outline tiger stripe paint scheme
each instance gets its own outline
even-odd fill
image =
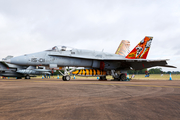
[[[74,75],[83,76],[106,76],[106,71],[97,69],[80,69],[82,70],[77,70],[71,73]]]

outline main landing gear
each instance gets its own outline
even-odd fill
[[[121,74],[119,77],[120,82],[121,81],[125,81],[126,79],[126,75],[125,74]]]
[[[125,81],[127,79],[126,76],[126,71],[120,72],[116,72],[113,70],[112,69],[111,74],[113,77],[115,81]]]
[[[100,82],[102,80],[107,80],[106,77],[107,76],[100,76],[100,80],[99,78]]]

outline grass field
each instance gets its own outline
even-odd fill
[[[145,75],[134,75],[136,76],[132,79],[137,79],[150,80],[169,80],[170,79],[170,75],[168,74],[163,74],[163,76],[160,75],[162,74],[150,74],[150,76],[149,77],[145,77]],[[178,74],[172,74],[171,76],[172,80],[180,80],[180,75]],[[130,77],[133,75],[129,75]]]
[[[170,76],[169,74],[163,74],[163,76],[160,75],[162,74],[150,74],[150,76],[149,77],[145,77],[145,74],[137,74],[139,75],[135,75],[135,77],[131,79],[147,80],[169,80]],[[75,79],[97,79],[97,77],[86,77],[76,76],[75,75]],[[180,80],[180,75],[178,74],[172,74],[171,76],[172,80]],[[107,79],[113,79],[112,76],[107,76]],[[37,78],[42,78],[42,76],[37,76]],[[130,73],[129,77],[130,79],[132,75]],[[72,78],[73,80],[74,76],[71,76],[71,80]],[[55,79],[57,79],[57,76],[54,76]],[[60,80],[62,77],[63,76],[59,76]]]

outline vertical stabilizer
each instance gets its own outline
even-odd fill
[[[147,56],[150,49],[151,44],[153,37],[145,36],[146,37],[142,40],[140,42],[126,57],[126,58],[131,59],[146,59]]]
[[[120,44],[115,53],[116,54],[123,55],[121,56],[126,56],[129,52],[130,42],[127,40],[122,40]]]

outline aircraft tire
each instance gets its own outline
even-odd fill
[[[101,76],[99,80],[107,80],[106,77],[107,76]]]
[[[120,78],[120,81],[125,81],[126,79],[126,75],[125,74],[121,74],[119,78]]]
[[[30,76],[28,75],[24,77],[26,78],[24,79],[30,79]]]
[[[70,81],[71,77],[68,75],[66,76],[65,77],[66,81]]]
[[[62,79],[64,81],[66,81],[66,76],[63,76]]]

